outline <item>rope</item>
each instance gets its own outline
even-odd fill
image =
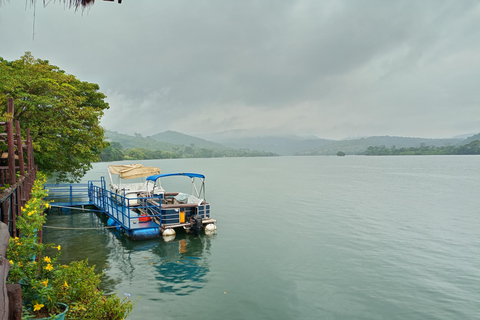
[[[63,227],[47,226],[43,226],[43,228],[61,229],[68,230],[94,230],[103,229],[116,228],[116,226],[99,227],[97,228],[94,227],[90,228],[73,228]]]
[[[80,208],[67,206],[51,205],[50,203],[50,207],[61,208],[65,208],[77,210],[86,211],[98,212],[102,212],[104,211],[92,209]]]

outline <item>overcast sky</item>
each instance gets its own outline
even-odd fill
[[[16,60],[26,51],[31,51],[36,58],[44,59],[84,81],[98,83],[111,107],[102,119],[102,125],[108,129],[130,134],[136,132],[146,136],[170,129],[192,135],[246,128],[251,135],[283,134],[314,135],[322,138],[339,139],[358,136],[387,135],[433,138],[480,132],[480,1],[457,0],[443,1],[298,0],[123,0],[122,4],[97,0],[93,6],[82,12],[67,8],[57,0],[44,7],[41,0],[33,7],[28,0],[0,0],[0,56],[8,60]]]

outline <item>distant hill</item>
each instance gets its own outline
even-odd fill
[[[480,133],[464,139],[460,138],[438,139],[386,136],[365,137],[356,139],[344,140],[330,140],[313,137],[302,137],[293,135],[287,136],[272,136],[246,137],[242,134],[235,137],[235,134],[224,135],[220,134],[212,134],[208,135],[209,140],[173,131],[167,131],[150,136],[144,137],[138,134],[131,136],[107,130],[106,136],[110,141],[119,142],[125,149],[142,148],[150,150],[160,150],[172,152],[182,155],[182,152],[194,156],[201,154],[214,154],[214,156],[254,156],[272,155],[268,153],[283,155],[335,155],[340,151],[350,154],[364,154],[369,146],[405,148],[427,146],[439,147],[464,145],[476,140],[480,140]]]
[[[178,146],[172,143],[162,141],[158,141],[149,137],[143,137],[140,135],[132,136],[125,134],[119,133],[115,131],[109,131],[107,130],[105,134],[106,138],[110,141],[118,142],[126,149],[139,148],[143,148],[151,150],[160,150],[171,151],[178,147]]]
[[[455,145],[466,140],[460,139],[435,139],[417,138],[403,137],[381,136],[372,137],[349,140],[335,141],[329,144],[297,153],[297,155],[335,155],[338,151],[342,151],[348,154],[364,154],[369,146],[384,146],[388,148],[394,146],[397,148],[426,146],[434,146],[438,147]]]
[[[469,137],[464,140],[462,140],[460,144],[462,145],[467,144],[476,140],[480,140],[480,133],[473,135]]]
[[[333,140],[329,140],[309,137],[310,138],[304,138],[296,136],[277,136],[279,137],[272,136],[268,137],[223,138],[215,141],[231,148],[241,149],[258,150],[272,152],[282,155],[293,155],[302,151],[315,148],[326,145],[333,142]]]
[[[216,149],[226,149],[226,147],[220,144],[203,139],[181,133],[174,131],[166,131],[161,133],[160,133],[147,137],[157,141],[167,143],[179,145],[195,147],[199,148]]]
[[[184,158],[200,158],[223,157],[255,157],[278,156],[278,154],[266,151],[248,150],[240,150],[226,147],[219,144],[195,137],[172,131],[163,132],[152,136],[144,137],[138,133],[133,136],[107,130],[105,134],[107,140],[111,143],[109,147],[105,148],[100,155],[100,160],[105,161],[134,160],[145,159]]]
[[[466,139],[470,137],[475,135],[475,133],[472,133],[468,134],[463,134],[452,137],[454,139]]]

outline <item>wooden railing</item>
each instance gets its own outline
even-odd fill
[[[9,238],[20,236],[19,231],[16,227],[16,218],[22,215],[21,209],[30,198],[32,188],[36,179],[37,169],[34,164],[33,147],[29,129],[26,130],[26,139],[22,141],[19,120],[15,121],[15,133],[13,120],[14,110],[13,99],[9,97],[7,114],[3,116],[7,118],[5,122],[0,122],[0,146],[3,150],[7,147],[6,152],[2,152],[0,159],[1,166],[0,167],[0,238],[0,319],[21,319],[21,290],[19,284],[10,284],[6,285],[6,279],[10,266],[8,261],[5,256]],[[41,231],[39,235],[41,240],[42,236]],[[26,155],[23,154],[25,149]]]
[[[0,146],[7,147],[7,151],[2,153],[0,157],[0,164],[4,164],[0,168],[0,205],[1,221],[7,225],[11,236],[15,237],[19,235],[16,226],[16,218],[21,215],[21,208],[30,198],[30,193],[34,182],[36,178],[36,166],[34,165],[33,148],[29,130],[27,129],[26,140],[22,140],[19,120],[15,121],[15,134],[14,129],[13,116],[14,112],[13,99],[9,98],[8,102],[7,121],[0,123]],[[24,156],[24,148],[26,152],[26,156]],[[1,132],[2,127],[4,132]]]

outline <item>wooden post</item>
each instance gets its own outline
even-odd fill
[[[22,302],[21,285],[17,283],[17,284],[6,284],[9,303],[9,320],[21,320],[22,312]]]
[[[0,223],[0,319],[8,319],[9,309],[9,303],[7,290],[6,281],[7,276],[10,269],[10,265],[9,261],[5,257],[7,248],[10,235],[8,230],[8,226],[1,222]]]
[[[33,149],[32,140],[30,134],[30,128],[28,128],[26,129],[27,139],[27,164],[28,170],[30,173],[33,169],[34,164],[33,161]]]
[[[0,256],[5,257],[6,255],[7,250],[9,242],[10,235],[8,230],[8,226],[5,224],[1,222],[0,223]]]
[[[8,198],[1,203],[2,209],[2,222],[6,224],[8,227],[9,219],[9,202]]]
[[[20,123],[17,119],[15,122],[16,139],[17,143],[17,149],[19,161],[20,175],[23,176],[25,175],[24,159],[23,154],[23,148],[21,136],[20,125]]]
[[[26,187],[25,171],[23,151],[23,147],[20,127],[20,123],[17,119],[15,122],[16,141],[17,147],[18,158],[20,173],[20,178],[17,189],[17,216],[22,216],[21,208],[25,205],[26,197],[25,193],[27,188]]]
[[[15,156],[14,145],[13,122],[13,113],[14,111],[13,98],[8,98],[8,110],[7,133],[8,155],[9,176],[10,186],[13,187],[16,181],[15,166]]]
[[[0,319],[8,319],[9,311],[9,302],[7,288],[6,281],[10,268],[10,264],[8,260],[2,256],[0,258]]]

